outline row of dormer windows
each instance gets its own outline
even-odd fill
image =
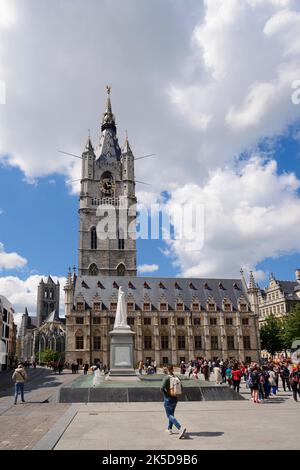
[[[168,311],[169,307],[168,303],[164,302],[160,302],[159,307],[159,311]],[[223,310],[226,312],[232,312],[232,304],[228,303],[223,303]],[[77,311],[85,311],[85,306],[84,302],[77,302],[76,306]],[[98,311],[102,310],[102,302],[94,302],[93,306],[93,310]],[[152,307],[151,303],[147,302],[143,302],[143,311],[151,311]],[[207,303],[207,310],[211,312],[216,312],[216,305],[213,303]],[[135,302],[127,302],[127,311],[135,311]],[[201,311],[200,303],[192,303],[191,308],[192,311]],[[240,302],[239,306],[239,310],[243,312],[248,312],[248,305]],[[176,303],[176,311],[184,311],[185,307],[183,303]],[[117,308],[117,302],[110,302],[110,310],[115,311]]]

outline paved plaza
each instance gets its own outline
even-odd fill
[[[300,449],[299,423],[300,413],[300,402],[294,402],[290,392],[282,392],[261,404],[253,404],[249,399],[249,393],[243,384],[242,393],[247,400],[237,401],[179,402],[176,415],[188,431],[186,438],[179,441],[177,432],[170,436],[165,431],[167,423],[162,403],[109,403],[65,404],[57,403],[58,390],[62,385],[70,383],[77,377],[66,371],[60,376],[47,369],[39,369],[30,372],[25,397],[27,403],[14,406],[12,396],[13,391],[12,387],[1,390],[0,407],[0,449],[75,449],[79,450],[88,449],[98,450],[121,449],[177,450],[212,449]],[[5,383],[5,378],[3,374],[2,389]]]

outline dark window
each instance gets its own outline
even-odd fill
[[[183,317],[179,317],[178,319],[177,317],[177,325],[182,326],[184,326],[184,318]]]
[[[233,318],[229,317],[230,318],[226,318],[226,325],[233,325]]]
[[[150,336],[144,336],[144,348],[145,350],[149,350],[152,349],[152,337]]]
[[[167,311],[168,310],[167,305],[166,303],[160,303],[160,310],[163,311]]]
[[[77,310],[80,311],[84,311],[84,303],[82,302],[77,302]]]
[[[145,317],[144,320],[144,325],[151,325],[151,318],[149,317]]]
[[[250,336],[245,336],[244,335],[243,340],[244,349],[251,349]]]
[[[183,311],[184,309],[184,304],[182,303],[177,303],[177,310],[179,311]]]
[[[195,349],[202,349],[202,337],[200,336],[195,336],[194,339]]]
[[[84,340],[83,336],[76,336],[76,349],[84,349]]]
[[[245,325],[249,325],[249,318],[243,318],[242,320],[242,324]]]
[[[162,359],[163,365],[168,365],[169,364],[169,360],[168,357],[163,357]]]
[[[101,317],[93,317],[93,324],[97,325],[101,323]]]
[[[8,322],[8,312],[4,307],[3,310],[3,322]]]
[[[133,317],[127,317],[127,321],[128,325],[134,325],[135,323],[135,318]]]
[[[210,318],[210,325],[217,325],[217,318]]]
[[[128,302],[127,305],[127,310],[130,311],[136,310],[135,309],[135,304],[131,302]]]
[[[199,303],[193,303],[192,306],[192,310],[195,311],[199,311]]]
[[[94,350],[100,350],[101,348],[101,337],[99,336],[94,336],[93,339],[93,346]]]
[[[234,336],[227,336],[227,349],[232,350],[234,349]]]
[[[215,311],[215,304],[213,303],[209,303],[208,306],[208,311]]]
[[[161,349],[164,350],[169,349],[169,337],[167,336],[161,336]]]
[[[211,349],[215,350],[218,349],[218,336],[211,336]]]
[[[120,250],[124,250],[124,246],[125,246],[124,240],[123,238],[119,238],[118,241],[118,249]]]
[[[114,309],[115,311],[117,307],[117,303],[115,302],[111,302],[110,305],[110,310],[114,311]]]
[[[185,363],[185,357],[180,357],[179,359],[181,364],[182,361],[183,362]]]
[[[224,306],[224,311],[231,311],[231,304],[229,303],[225,303]]]
[[[101,306],[100,302],[94,302],[94,310],[98,311],[101,310]]]
[[[185,349],[186,346],[184,345],[186,344],[185,340],[185,336],[178,336],[177,341],[178,339],[178,349]]]
[[[97,276],[99,272],[97,265],[93,263],[93,264],[90,265],[89,270],[89,275],[93,276]]]
[[[200,317],[197,317],[193,319],[194,326],[195,325],[201,325],[201,321]]]
[[[83,359],[81,358],[77,358],[77,364],[82,365],[83,363]]]
[[[159,320],[161,320],[161,325],[168,325],[168,318],[167,317],[163,317]]]
[[[143,307],[144,311],[150,311],[151,309],[150,303],[145,303],[144,301]]]
[[[9,337],[9,327],[8,325],[4,325],[5,329],[4,327],[4,336],[7,340]]]
[[[251,356],[247,356],[246,355],[245,360],[247,364],[251,364],[252,360]]]
[[[248,311],[248,307],[247,304],[240,304],[240,311],[244,312],[247,311]]]
[[[82,317],[76,317],[76,324],[83,324],[84,322],[84,318]]]
[[[117,268],[117,275],[120,276],[125,276],[125,270],[126,272],[124,264],[120,264]]]
[[[113,317],[109,317],[109,321],[110,325],[113,325],[115,321],[115,318]]]

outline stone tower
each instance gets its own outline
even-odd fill
[[[100,275],[104,276],[121,275],[136,276],[136,243],[135,238],[136,206],[134,167],[134,157],[127,138],[122,151],[119,145],[116,130],[116,124],[111,105],[110,94],[110,87],[107,87],[107,100],[106,107],[102,120],[99,144],[95,152],[89,137],[82,155],[82,168],[79,215],[80,216],[78,262],[78,275]]]
[[[60,286],[59,282],[55,283],[50,275],[45,283],[43,279],[42,279],[38,287],[37,302],[37,326],[39,327],[45,321],[49,314],[55,311],[58,315],[59,313]]]

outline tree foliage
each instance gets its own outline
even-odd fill
[[[272,357],[277,352],[281,352],[285,347],[285,341],[283,335],[283,324],[281,320],[277,318],[273,315],[269,315],[266,319],[263,325],[260,330],[261,347],[268,352]]]
[[[45,351],[41,352],[40,357],[41,362],[46,363],[54,361],[55,362],[57,361],[59,357],[59,353],[57,351],[50,349],[46,349]]]
[[[300,304],[296,304],[293,308],[284,319],[283,328],[283,339],[287,346],[287,349],[290,349],[294,340],[299,339],[300,339]]]

